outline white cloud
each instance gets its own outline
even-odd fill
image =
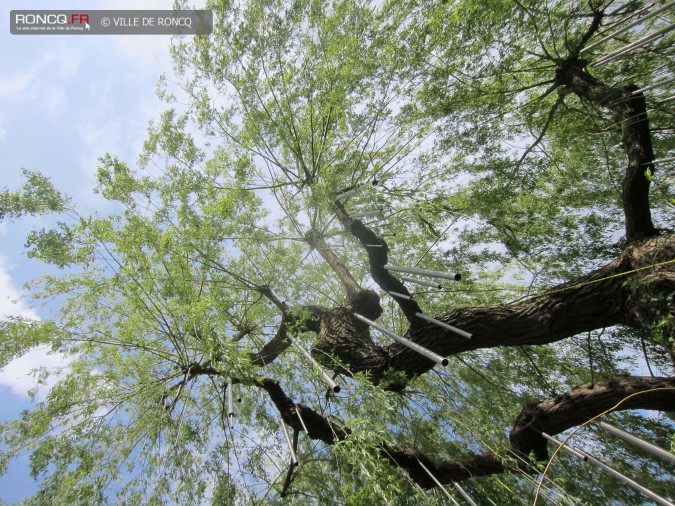
[[[24,92],[35,78],[36,72],[32,70],[30,71],[24,71],[15,73],[13,76],[0,80],[0,98],[13,99],[15,98]]]
[[[42,347],[34,349],[9,363],[0,370],[0,386],[4,386],[17,395],[27,397],[29,396],[29,392],[35,385],[35,378],[31,375],[32,371],[44,367],[51,370],[67,366],[69,361],[64,355],[56,353],[50,353],[48,349]],[[9,272],[11,268],[4,257],[0,256],[0,306],[0,319],[12,316],[36,320],[40,319],[37,313],[25,303],[21,290],[15,287]],[[52,377],[39,393],[39,397],[45,396],[58,377]]]

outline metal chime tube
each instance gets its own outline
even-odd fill
[[[643,17],[621,29],[620,29],[592,44],[582,49],[578,54],[582,54],[587,51],[607,41],[612,39],[630,29],[642,23],[646,20],[651,18],[672,7],[675,5],[675,2],[671,2],[671,3]],[[629,19],[632,15],[630,15],[622,21]]]
[[[392,291],[390,291],[386,292],[393,296],[399,298],[406,300],[413,300],[413,298],[411,296]]]
[[[230,429],[234,429],[234,419],[233,396],[233,388],[232,379],[228,377],[227,384],[227,391],[228,413],[228,418],[230,425]]]
[[[280,421],[283,431],[286,440],[291,454],[292,460],[292,465],[296,466],[300,465],[297,458],[285,423],[282,417],[280,417]]]
[[[384,268],[390,271],[402,272],[427,276],[432,277],[437,277],[457,281],[461,280],[461,275],[457,273],[453,274],[449,274],[444,272],[424,269],[416,268],[410,268],[391,265],[385,265]]]
[[[547,434],[542,432],[542,436],[546,439],[557,444],[559,446],[565,451],[571,454],[584,461],[588,461],[588,458],[582,454],[577,450],[559,441],[551,436]]]
[[[597,60],[597,61],[591,64],[591,66],[597,66],[605,63],[615,58],[626,54],[634,49],[638,48],[667,33],[675,29],[675,24],[672,24],[652,34],[650,34],[635,41],[620,49],[610,53]]]
[[[600,422],[599,425],[605,431],[619,438],[640,448],[672,463],[675,463],[675,455],[657,446],[638,437],[628,433],[606,422]]]
[[[406,277],[404,276],[400,276],[401,280],[418,284],[439,289],[443,289],[443,286],[440,284],[419,279]]]
[[[590,462],[611,474],[626,484],[662,505],[667,506],[675,506],[671,501],[660,496],[649,489],[641,485],[619,472],[609,466],[603,462],[581,450],[577,450],[589,460]]]
[[[303,418],[300,412],[301,411],[296,405],[295,410],[295,411],[298,417],[305,432],[308,434],[308,430],[306,426]]]
[[[675,81],[675,77],[668,79],[639,89],[632,92],[632,95],[645,92],[653,89],[662,85],[670,84],[671,82]]]
[[[291,342],[304,356],[312,365],[319,369],[324,380],[330,387],[336,394],[340,391],[341,387],[333,381],[333,380],[321,367],[316,361],[296,340],[289,336],[287,337]]]
[[[374,217],[382,214],[382,210],[376,210],[367,212],[359,213],[358,213],[350,215],[351,218],[359,218]]]
[[[460,335],[468,339],[472,338],[472,334],[469,333],[456,328],[446,323],[440,321],[428,316],[421,313],[416,313],[417,317],[424,320],[451,331]]]
[[[478,506],[468,494],[457,482],[453,482],[454,487],[467,502],[470,506]]]
[[[664,163],[668,162],[675,161],[675,157],[666,157],[668,158],[657,159],[650,162],[648,163],[653,164]]]
[[[434,482],[444,493],[456,506],[461,506],[457,502],[448,491],[440,482],[430,471],[423,463],[418,460],[418,463]]]
[[[352,189],[341,193],[336,196],[336,200],[341,200],[346,198],[354,194],[358,191],[364,186],[362,185],[358,185]]]
[[[563,450],[567,451],[584,460],[590,462],[600,468],[617,478],[621,481],[650,498],[656,502],[664,506],[675,506],[672,502],[662,497],[612,468],[603,462],[582,450],[570,447],[558,441],[547,434],[543,433],[542,434],[545,438],[556,443],[561,446]]]
[[[394,340],[433,361],[443,366],[447,366],[449,362],[447,358],[439,355],[399,335],[392,332],[378,324],[356,313],[353,313],[356,318],[394,339]]]

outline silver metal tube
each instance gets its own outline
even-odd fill
[[[386,292],[393,296],[399,298],[406,300],[413,300],[412,297],[401,293],[392,291],[390,291]]]
[[[305,432],[308,434],[308,430],[305,424],[304,420],[301,415],[300,411],[296,405],[295,410],[295,411],[298,417]]]
[[[399,335],[392,332],[378,324],[356,313],[353,313],[355,317],[367,324],[392,338],[401,344],[443,366],[447,366],[449,362],[447,358],[439,355]]]
[[[376,248],[380,248],[384,246],[380,244],[379,244],[365,244],[365,247]]]
[[[647,163],[647,165],[650,164],[666,163],[667,162],[675,161],[675,157],[667,157],[669,158],[657,159]]]
[[[617,437],[659,457],[672,463],[675,463],[675,455],[657,446],[638,437],[628,433],[612,425],[605,422],[600,422],[599,425],[605,431]]]
[[[478,506],[468,494],[457,482],[453,482],[454,487],[467,502],[470,506]]]
[[[472,338],[472,334],[469,333],[456,328],[446,323],[440,321],[428,316],[421,313],[416,313],[417,317],[429,322],[458,334],[468,339]]]
[[[333,381],[331,377],[326,373],[316,361],[295,339],[290,336],[287,337],[291,342],[304,356],[311,364],[319,370],[321,374],[323,379],[330,387],[336,394],[340,391],[341,387]]]
[[[590,462],[611,474],[626,484],[662,505],[667,506],[675,506],[671,501],[660,496],[649,489],[641,485],[619,472],[609,466],[603,462],[592,456],[582,450],[576,450],[587,458]]]
[[[675,77],[656,83],[642,88],[641,88],[632,92],[632,95],[649,91],[662,85],[670,84],[671,82],[675,81]]]
[[[675,95],[671,95],[671,96],[659,101],[658,104],[662,104],[670,102],[674,100],[675,100]]]
[[[542,436],[546,439],[554,443],[555,443],[565,451],[571,454],[584,461],[588,460],[586,456],[584,456],[581,452],[576,449],[569,446],[559,441],[546,433],[542,432]]]
[[[391,265],[385,265],[384,268],[390,271],[402,272],[432,277],[438,277],[451,280],[458,281],[461,279],[461,275],[457,273],[453,274],[449,274],[444,272],[424,269],[403,267]]]
[[[292,460],[292,465],[297,466],[299,465],[289,434],[284,421],[282,417],[280,417],[280,421],[283,431],[286,440],[291,454]]]
[[[619,35],[651,18],[672,7],[675,5],[675,2],[671,2],[671,3],[643,17],[621,29],[617,30],[617,31],[582,49],[579,53],[582,54],[587,51],[605,42],[614,38]],[[626,17],[623,21],[630,19],[631,16],[635,14],[635,13]]]
[[[341,193],[336,196],[335,199],[337,200],[341,200],[346,198],[354,194],[363,187],[363,185],[359,185],[352,189]]]
[[[401,280],[418,284],[425,286],[432,287],[438,289],[443,289],[443,285],[436,283],[427,281],[414,278],[410,278],[405,276],[400,276]]]
[[[418,460],[419,464],[423,469],[431,478],[434,482],[444,493],[456,506],[460,506],[454,498],[448,491],[440,482],[430,471],[423,463]]]
[[[675,29],[675,24],[672,24],[654,33],[637,40],[620,49],[610,53],[602,57],[589,65],[593,66],[598,66],[607,62],[619,56],[626,54],[636,48],[640,47],[665,34]]]
[[[234,419],[233,396],[233,388],[232,379],[228,377],[227,384],[227,391],[228,413],[228,418],[230,426],[230,430],[234,428]]]
[[[382,214],[382,210],[377,210],[373,211],[366,212],[360,213],[358,213],[350,215],[351,218],[357,218],[374,217]]]

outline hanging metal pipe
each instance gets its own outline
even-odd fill
[[[447,366],[449,362],[447,358],[439,355],[399,335],[392,332],[378,324],[356,313],[353,313],[356,318],[394,339],[394,340],[433,361],[443,366]]]
[[[311,364],[319,370],[321,374],[323,379],[330,387],[336,394],[340,391],[341,387],[333,381],[333,380],[321,367],[316,361],[295,339],[290,336],[287,337],[291,342],[304,356]]]
[[[422,468],[430,477],[434,482],[444,493],[456,506],[460,506],[454,498],[448,491],[440,482],[430,471],[422,462],[418,460],[418,463]]]
[[[468,494],[457,482],[453,482],[454,487],[467,502],[470,506],[478,506]]]
[[[649,91],[662,85],[670,84],[671,82],[675,81],[675,77],[668,79],[639,89],[632,92],[631,95],[633,95],[644,92]]]
[[[671,2],[671,3],[643,17],[621,29],[620,29],[588,46],[580,50],[579,54],[582,54],[587,51],[605,42],[614,38],[619,35],[651,18],[672,7],[675,5],[675,2]],[[633,13],[622,20],[621,22],[627,20],[636,13]]]
[[[667,157],[669,158],[657,159],[646,163],[645,165],[653,164],[664,163],[668,162],[675,161],[675,157]]]
[[[292,465],[296,466],[300,465],[297,458],[285,423],[282,417],[280,417],[280,421],[283,431],[286,440],[291,454],[292,460]]]
[[[675,24],[672,24],[652,34],[648,35],[633,42],[622,48],[608,54],[602,57],[589,65],[593,66],[599,66],[615,58],[626,54],[634,49],[638,48],[667,33],[675,29]]]
[[[612,468],[603,462],[581,450],[577,450],[589,460],[593,464],[611,474],[631,487],[664,506],[675,506],[671,501],[662,497]]]
[[[358,185],[352,189],[338,194],[335,198],[337,200],[341,200],[346,198],[354,194],[361,189],[365,185]]]
[[[378,216],[382,214],[382,210],[378,209],[379,210],[370,211],[368,212],[358,213],[350,215],[351,218],[359,218],[373,217]]]
[[[389,271],[403,272],[407,273],[420,275],[432,277],[438,277],[451,280],[458,281],[461,279],[461,275],[459,273],[451,274],[439,271],[430,270],[417,268],[410,268],[391,265],[385,265],[384,268]]]
[[[472,338],[472,334],[469,333],[456,328],[450,325],[418,312],[416,315],[419,318],[451,331],[460,335],[468,339]]]
[[[228,413],[228,418],[230,425],[230,429],[234,429],[234,419],[233,396],[233,388],[232,379],[228,377],[227,384],[227,391]]]
[[[298,417],[305,432],[308,434],[308,430],[305,424],[304,420],[301,415],[300,411],[301,411],[296,405],[295,407],[295,411]]]
[[[406,300],[412,300],[414,299],[410,296],[396,292],[392,291],[390,291],[386,292],[393,296],[399,298]]]
[[[443,285],[436,283],[427,281],[414,278],[410,278],[405,276],[400,276],[401,280],[418,284],[425,286],[432,287],[438,289],[443,289]]]
[[[657,446],[638,437],[628,433],[606,422],[599,422],[600,427],[607,432],[619,438],[659,457],[672,463],[675,463],[675,455]]]
[[[565,451],[571,454],[584,461],[589,460],[577,450],[559,441],[546,433],[542,432],[542,436],[546,439],[554,443],[555,443]]]

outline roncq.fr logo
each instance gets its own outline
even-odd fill
[[[25,25],[57,25],[76,24],[85,25],[89,24],[89,14],[79,13],[74,13],[69,16],[65,14],[49,13],[42,14],[34,13],[15,13],[15,23]]]

